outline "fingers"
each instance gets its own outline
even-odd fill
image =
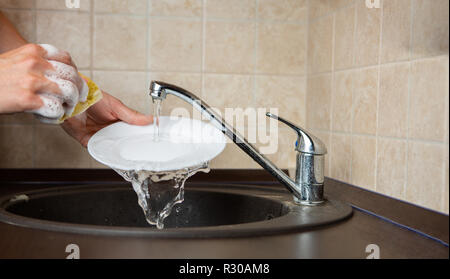
[[[62,94],[61,90],[57,83],[54,82],[42,76],[30,75],[27,79],[22,82],[24,89],[30,90],[30,91],[38,93],[44,93],[42,92],[50,93],[58,95]]]
[[[41,108],[44,104],[44,100],[38,95],[30,93],[21,94],[20,111],[30,111],[35,110]]]
[[[80,86],[82,81],[80,76],[78,74],[77,70],[73,67],[69,65],[56,61],[48,61],[49,64],[53,67],[53,71],[49,71],[45,74],[53,78],[59,78],[67,80],[77,85],[77,87]]]
[[[117,118],[129,124],[136,125],[141,125],[139,126],[148,125],[152,123],[153,123],[153,116],[147,115],[142,114],[134,110],[129,108],[126,106],[120,101],[116,99],[114,99],[113,103],[112,101],[113,109],[116,114]]]
[[[43,105],[38,108],[36,108],[33,112],[43,116],[48,119],[47,123],[51,123],[52,121],[56,121],[64,115],[64,109],[62,103],[56,98],[52,95],[43,93],[45,94],[38,95],[38,96],[41,100],[43,104]]]
[[[47,61],[52,65],[54,70],[46,72],[46,76],[52,79],[57,79],[55,78],[67,80],[76,85],[79,100],[82,102],[86,101],[87,96],[89,92],[88,86],[84,80],[80,76],[75,68],[69,65],[56,61]]]
[[[56,78],[68,80],[77,86],[79,94],[83,95],[81,99],[85,99],[88,92],[86,83],[79,75],[77,69],[72,60],[71,56],[67,52],[62,51],[51,45],[44,44],[40,45],[33,44],[29,44],[15,50],[17,53],[12,52],[15,62],[23,64],[28,72],[29,71],[37,75],[44,75],[52,79],[56,79]]]
[[[58,86],[61,92],[61,94],[57,96],[60,98],[62,102],[65,106],[65,114],[70,116],[73,112],[75,108],[75,107],[78,103],[79,97],[79,93],[77,87],[72,82],[65,80],[57,78],[55,79],[49,79],[52,81]]]
[[[56,61],[74,67],[77,71],[77,68],[70,55],[68,52],[59,50],[54,46],[47,44],[40,44],[39,47],[45,51],[44,58],[45,58],[49,60]]]
[[[33,76],[30,79],[27,86],[30,91],[35,92],[40,95],[53,95],[54,98],[59,99],[62,104],[65,104],[68,115],[71,115],[74,109],[78,102],[79,93],[77,88],[74,83],[67,80],[57,78]]]

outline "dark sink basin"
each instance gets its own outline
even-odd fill
[[[291,232],[339,221],[351,215],[351,207],[338,201],[329,200],[323,205],[311,207],[293,204],[291,194],[282,189],[265,186],[212,185],[189,185],[186,189],[183,203],[176,205],[172,213],[165,221],[165,229],[159,230],[146,222],[142,210],[137,203],[137,197],[129,184],[110,185],[66,186],[31,192],[21,193],[12,196],[0,197],[0,220],[7,223],[37,229],[76,233],[164,237],[224,237],[258,235]],[[21,194],[24,199],[14,199]]]

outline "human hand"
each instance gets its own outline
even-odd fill
[[[116,122],[121,121],[134,125],[149,125],[154,121],[152,116],[142,114],[125,106],[121,101],[105,92],[103,92],[103,97],[99,102],[92,106],[85,112],[77,116],[68,119],[61,125],[66,132],[78,141],[85,147],[86,147],[89,140],[97,131],[107,126]]]
[[[70,56],[67,52],[60,51],[53,47],[48,45],[41,46],[33,44],[29,44],[0,55],[0,113],[13,113],[36,110],[44,106],[44,101],[38,93],[54,94],[62,99],[74,99],[76,93],[76,99],[78,100],[79,89],[82,89],[81,78],[78,76],[76,68]],[[63,76],[55,74],[58,66],[69,70],[70,74]],[[70,86],[74,90],[66,90],[68,96],[63,96],[61,90],[61,86]]]

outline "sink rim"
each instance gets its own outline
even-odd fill
[[[82,191],[86,192],[132,190],[130,184],[114,184],[103,184],[55,187],[48,187],[43,189],[14,193],[0,197],[0,222],[16,226],[39,230],[68,233],[109,236],[133,237],[180,238],[222,238],[237,237],[260,236],[295,232],[337,222],[349,218],[352,214],[352,208],[347,204],[334,200],[327,200],[323,205],[311,206],[297,205],[292,200],[292,195],[283,188],[276,189],[268,186],[229,184],[204,184],[200,183],[192,185],[186,184],[185,191],[198,191],[244,195],[271,200],[282,204],[288,208],[288,212],[284,215],[267,220],[252,222],[214,226],[171,228],[159,230],[154,227],[143,228],[137,227],[110,226],[79,224],[44,220],[15,214],[5,210],[8,206],[21,201],[11,202],[11,198],[25,194],[31,199],[45,196],[62,194],[67,195]],[[323,216],[318,221],[305,223],[304,219],[313,211],[318,212],[322,211],[327,212],[328,216]],[[329,214],[331,208],[334,208],[333,214]]]

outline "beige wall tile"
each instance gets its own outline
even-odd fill
[[[258,26],[257,72],[260,73],[283,74],[306,74],[306,41],[307,39],[306,24],[287,24],[261,23]]]
[[[264,20],[283,20],[302,21],[307,19],[307,0],[259,0],[258,7],[258,18]]]
[[[142,14],[146,14],[147,8],[147,0],[94,0],[94,12],[115,13],[125,13]]]
[[[125,16],[95,15],[95,33],[93,67],[99,69],[128,69],[133,70],[146,68],[146,35],[146,19],[142,17]]]
[[[397,65],[381,67],[380,82],[378,121],[378,134],[382,136],[403,137],[404,139],[407,135],[408,125],[408,102],[409,80],[409,73],[410,67],[409,63],[405,63]]]
[[[206,0],[206,16],[209,18],[215,18],[238,19],[251,19],[255,18],[256,8],[256,0],[229,0],[225,1],[221,0]]]
[[[150,20],[150,48],[149,59],[150,69],[156,71],[200,71],[202,66],[202,22],[195,20],[179,20],[157,19]]]
[[[99,71],[94,71],[93,78],[100,88],[119,99],[127,106],[143,113],[150,112],[151,100],[148,94],[148,88],[146,80],[146,73],[142,72],[121,72]]]
[[[309,15],[310,19],[315,19],[322,16],[326,15],[332,12],[332,8],[330,4],[330,0],[312,0],[314,1],[310,1],[309,8]]]
[[[33,168],[33,127],[29,126],[0,126],[0,168]]]
[[[0,8],[33,8],[35,4],[35,0],[0,0]]]
[[[275,153],[270,154],[266,154],[267,158],[273,162],[278,168],[284,169],[295,168],[296,164],[296,156],[297,152],[295,150],[295,144],[297,137],[296,133],[289,129],[280,127],[278,131],[278,137],[277,141],[278,143],[278,147]],[[266,143],[265,146],[269,146]]]
[[[155,16],[173,16],[194,17],[198,17],[202,16],[202,6],[203,8],[202,0],[186,0],[182,1],[176,0],[150,0],[149,4],[150,6],[150,15]]]
[[[208,72],[233,73],[253,73],[255,65],[254,53],[255,49],[255,23],[235,22],[214,22],[210,21],[206,23],[205,62],[205,70]]]
[[[410,124],[410,138],[443,141],[445,138],[446,113],[445,100],[449,94],[448,89],[448,57],[446,58],[440,58],[421,61],[412,62],[411,77],[410,116],[409,114]]]
[[[345,71],[347,72],[341,72],[335,73],[334,82],[334,92],[332,98],[332,127],[333,131],[351,132],[352,128],[352,106],[353,76],[353,72]]]
[[[350,68],[353,64],[353,59],[355,51],[354,47],[355,25],[355,7],[351,7],[341,10],[336,13],[335,24],[335,36],[334,69],[341,69]]]
[[[382,46],[381,59],[382,63],[403,60],[408,59],[410,54],[411,18],[411,0],[389,0],[383,2],[383,21]]]
[[[333,29],[333,17],[326,17],[309,23],[308,51],[308,69],[309,73],[314,73],[327,72],[331,71],[332,67]]]
[[[378,68],[372,68],[357,71],[354,76],[353,105],[353,132],[367,134],[375,135],[377,126],[377,94],[378,72]]]
[[[60,49],[68,51],[79,68],[90,67],[91,50],[90,27],[90,16],[86,14],[54,12],[46,12],[38,11],[36,20],[37,28],[37,42],[42,43],[51,44]]]
[[[365,188],[371,190],[375,190],[375,173],[376,151],[376,139],[372,137],[362,136],[353,136],[352,141],[352,166],[351,183]]]
[[[176,85],[185,89],[191,92],[197,96],[202,96],[202,74],[182,73],[171,73],[153,72],[149,74],[149,80],[156,80],[165,82]],[[186,114],[186,117],[193,117],[194,115],[193,107],[189,104],[182,100],[176,97],[169,95],[166,99],[162,104],[162,115],[171,115],[171,114],[181,110],[183,111],[183,115]]]
[[[36,8],[38,9],[53,10],[64,10],[77,12],[80,11],[89,11],[90,9],[92,0],[80,0],[80,7],[79,9],[75,8],[74,9],[70,9],[65,5],[65,1],[57,0],[35,0],[36,2]]]
[[[449,48],[449,0],[435,0],[431,1],[427,0],[412,0],[414,9],[413,16],[413,31],[412,54],[414,58],[432,56],[442,54],[448,54]]]
[[[370,9],[365,6],[365,1],[357,1],[357,20],[355,37],[356,35],[355,56],[355,65],[358,66],[373,65],[378,63],[379,55],[381,20],[381,9],[374,8]]]
[[[258,76],[256,79],[256,90],[255,97],[256,107],[274,108],[278,108],[278,112],[280,117],[287,119],[296,124],[302,126],[306,125],[306,79],[299,77],[262,76]]]
[[[250,125],[257,126],[257,112],[255,107],[253,104],[253,91],[254,79],[252,76],[240,75],[229,75],[207,74],[204,77],[204,85],[202,99],[209,105],[215,109],[226,122],[236,128],[242,135],[247,136],[248,129],[245,128]]]
[[[326,74],[319,76],[308,78],[307,85],[307,123],[308,129],[320,129],[330,131],[331,91],[331,84],[332,80],[330,74]]]
[[[256,169],[261,167],[234,143],[228,143],[224,151],[219,155],[211,161],[210,166],[213,169]]]
[[[325,16],[329,14],[337,9],[342,7],[347,6],[356,1],[353,0],[311,0],[309,6],[310,10],[309,11],[311,20],[312,19],[314,19],[318,17]]]
[[[258,127],[248,127],[249,133],[256,136],[256,141],[250,141],[257,149],[277,166],[283,169],[295,168],[296,160],[295,143],[297,139],[297,134],[291,129],[277,122],[276,120],[267,118],[266,123],[267,125],[271,122],[278,126],[274,127],[265,126],[260,124]]]
[[[349,182],[351,178],[351,170],[352,148],[352,140],[351,135],[332,134],[331,146],[327,149],[329,150],[330,164],[330,173],[332,178],[340,180],[340,181]]]
[[[53,126],[41,125],[36,127],[36,135],[35,144],[36,148],[35,159],[35,168],[86,168],[90,167],[90,156],[85,148],[68,135],[58,126]]]
[[[406,185],[406,150],[407,144],[405,140],[385,139],[378,139],[377,156],[377,183],[376,190],[386,195],[401,199],[405,198],[404,190]]]
[[[421,142],[410,141],[408,149],[408,182],[406,190],[406,199],[414,203],[433,209],[439,210],[441,206],[441,196],[443,193],[443,156],[444,149],[442,145],[425,143]]]
[[[150,80],[154,80],[161,81],[175,85],[183,88],[191,92],[197,96],[202,96],[202,80],[201,82],[202,75],[194,73],[183,73],[161,72],[151,72],[149,75]]]
[[[202,99],[211,106],[221,109],[223,115],[225,108],[241,108],[245,109],[249,107],[254,109],[253,102],[253,94],[254,77],[247,75],[234,75],[212,74],[204,74],[204,90],[202,95]]]
[[[79,74],[80,73],[85,76],[92,79],[92,75],[91,71],[87,70],[79,70]]]
[[[450,97],[448,92],[445,100],[446,106],[446,115],[445,124],[446,122],[445,141],[447,143],[449,143],[450,122],[450,116],[449,109],[450,111],[449,103],[449,99]],[[447,86],[446,91],[449,92],[449,83],[447,80]],[[447,67],[447,71],[448,73],[448,69]]]
[[[35,42],[36,40],[35,23],[34,13],[30,11],[18,11],[8,10],[10,11],[5,11],[3,12],[6,16],[13,24],[15,27],[19,32],[26,40],[30,42]]]
[[[109,167],[97,161],[91,157],[90,160],[90,168],[97,169],[109,169]]]
[[[444,151],[444,192],[442,196],[442,204],[441,211],[442,211],[448,214],[449,212],[449,145],[447,144]]]

